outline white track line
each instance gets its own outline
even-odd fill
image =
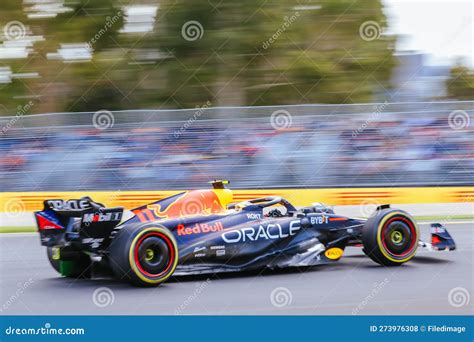
[[[451,224],[474,224],[474,220],[467,220],[461,221],[463,220],[453,221],[434,220],[430,220],[432,221],[418,221],[417,223],[420,225],[428,225],[432,223],[436,223]]]

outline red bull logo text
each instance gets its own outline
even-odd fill
[[[206,233],[222,231],[223,230],[223,226],[221,222],[217,222],[213,224],[208,224],[204,223],[200,224],[198,223],[191,227],[185,227],[184,225],[180,224],[177,226],[177,230],[178,236],[184,236],[188,235]]]

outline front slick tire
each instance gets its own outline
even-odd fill
[[[109,248],[109,262],[112,269],[117,278],[127,280],[133,284],[139,286],[156,286],[165,281],[172,275],[177,265],[178,259],[178,249],[176,241],[173,235],[167,228],[158,225],[146,226],[139,226],[129,225],[120,229],[114,237]]]
[[[362,240],[365,254],[369,256],[375,262],[385,266],[398,266],[410,260],[414,257],[418,246],[419,236],[419,231],[416,223],[410,215],[403,211],[395,209],[382,209],[369,218],[365,224],[363,229]]]

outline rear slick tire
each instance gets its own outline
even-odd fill
[[[164,227],[159,225],[155,225],[143,227],[131,225],[122,227],[114,237],[109,248],[109,264],[117,278],[127,280],[133,284],[139,286],[156,286],[167,280],[173,273],[176,268],[179,259],[177,243],[171,231]]]

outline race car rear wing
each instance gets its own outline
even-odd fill
[[[81,245],[81,248],[88,250],[94,250],[105,247],[108,244],[110,235],[114,228],[121,222],[123,213],[123,207],[107,208],[102,204],[94,201],[89,197],[84,197],[79,199],[61,200],[63,199],[51,199],[44,201],[44,207],[42,211],[38,211],[34,213],[42,245],[49,247],[76,244]]]

